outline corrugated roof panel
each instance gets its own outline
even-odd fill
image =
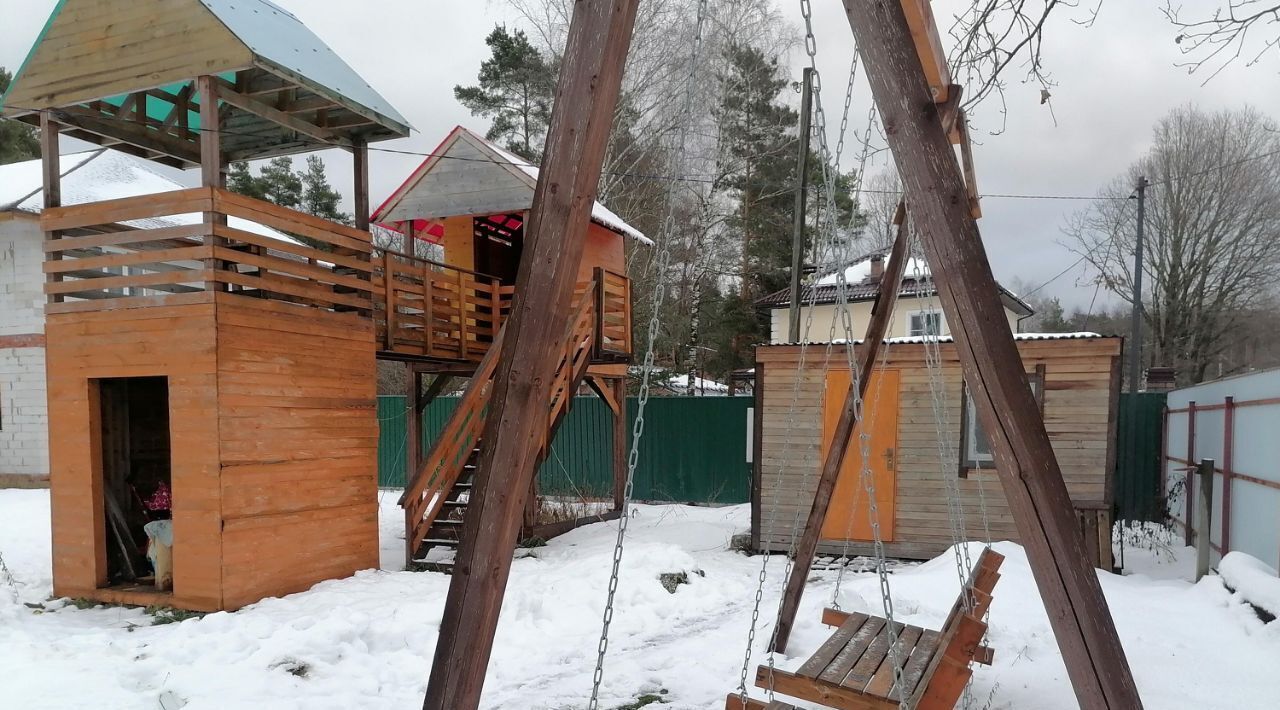
[[[409,122],[375,90],[295,16],[266,0],[199,0],[256,55],[303,77],[335,94],[409,128]]]

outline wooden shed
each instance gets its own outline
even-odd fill
[[[926,346],[919,337],[889,340],[882,368],[878,358],[864,405],[863,426],[855,433],[832,499],[818,548],[820,554],[872,554],[872,532],[862,472],[861,431],[868,431],[869,468],[874,480],[881,536],[889,556],[920,559],[935,557],[952,544],[947,479],[951,476],[959,488],[967,539],[984,540],[989,526],[991,540],[1019,540],[987,442],[969,404],[954,342],[944,337],[937,345],[942,365],[937,383],[939,417],[935,415],[935,391],[926,362]],[[752,540],[758,550],[786,551],[805,520],[813,500],[818,474],[849,383],[845,345],[835,345],[827,361],[824,344],[810,344],[801,370],[801,345],[759,345],[756,350],[756,408]],[[1110,533],[1116,416],[1120,386],[1121,338],[1080,334],[1016,334],[1019,351],[1036,394],[1093,563],[1105,569],[1112,567]],[[988,526],[984,526],[982,510],[985,501]]]
[[[368,142],[407,135],[406,121],[294,16],[263,0],[65,0],[59,3],[4,99],[3,115],[40,124],[42,139],[47,360],[50,428],[54,591],[57,595],[201,610],[234,609],[268,596],[290,593],[379,564],[377,535],[374,281],[368,225]],[[339,224],[226,191],[227,162],[336,146],[355,155],[356,226]],[[70,135],[173,166],[200,168],[200,187],[63,205],[59,134]]]

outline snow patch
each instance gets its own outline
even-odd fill
[[[1275,569],[1247,554],[1234,550],[1222,558],[1218,566],[1218,571],[1224,582],[1238,593],[1242,599],[1270,613],[1273,617],[1280,616],[1280,577]]]

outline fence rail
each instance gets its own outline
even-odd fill
[[[1237,549],[1273,565],[1280,564],[1280,473],[1280,395],[1280,368],[1206,383],[1170,393],[1164,428],[1166,441],[1163,454],[1163,490],[1167,498],[1169,516],[1185,531],[1187,545],[1206,533],[1196,526],[1200,518],[1195,495],[1203,481],[1196,469],[1202,460],[1213,460],[1211,494],[1207,497],[1212,503],[1208,539],[1215,558]]]
[[[751,469],[748,460],[747,423],[753,402],[752,397],[651,397],[646,412],[646,425],[636,476],[635,498],[642,501],[735,504],[749,502]],[[611,447],[613,428],[609,408],[595,396],[577,396],[563,422],[538,473],[540,489],[546,494],[580,498],[611,499],[613,488]],[[397,488],[405,486],[406,402],[402,396],[379,396],[379,486]],[[427,451],[457,405],[459,397],[439,397],[423,411],[421,451]],[[628,433],[636,415],[636,399],[628,398]]]

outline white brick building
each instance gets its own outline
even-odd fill
[[[41,160],[0,165],[0,487],[46,485],[50,469],[45,366],[43,240],[38,217],[43,204]],[[146,162],[112,150],[100,149],[61,157],[63,204],[67,205],[182,189],[182,185],[152,171]]]

